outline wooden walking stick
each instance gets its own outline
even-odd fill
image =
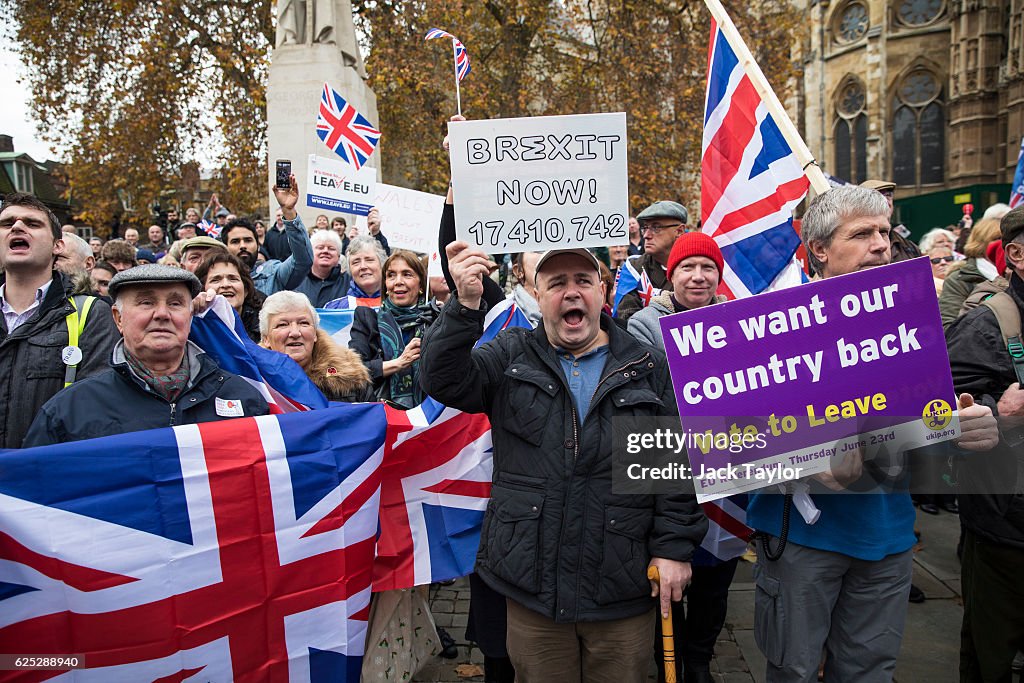
[[[674,644],[674,639],[671,607],[668,612],[668,616],[661,619],[662,627],[662,642],[665,676],[665,683],[676,683],[676,670]],[[649,566],[647,576],[649,580],[660,583],[660,573],[657,566]]]

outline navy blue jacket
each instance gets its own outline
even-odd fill
[[[269,408],[262,396],[246,381],[219,368],[215,361],[190,341],[187,348],[191,378],[189,384],[174,403],[170,403],[151,390],[148,385],[131,370],[125,358],[122,341],[115,346],[110,370],[77,382],[57,394],[45,404],[31,426],[23,443],[24,447],[40,446],[171,426],[217,421],[237,416],[227,402],[241,405],[243,415],[248,417],[268,414]]]

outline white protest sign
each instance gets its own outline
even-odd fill
[[[376,169],[371,167],[363,167],[358,170],[346,163],[325,158],[310,154],[307,173],[306,203],[309,207],[351,214],[366,215],[370,208],[376,185]]]
[[[450,156],[458,238],[488,253],[500,253],[620,244],[627,242],[628,188],[626,124],[625,113],[612,113],[457,122],[449,123]]]
[[[383,183],[377,183],[371,205],[379,210],[381,221],[381,231],[386,237],[391,248],[407,249],[419,253],[429,254],[436,249],[441,214],[443,209],[445,197],[395,186]],[[366,231],[366,219],[361,217],[356,221],[362,233]]]

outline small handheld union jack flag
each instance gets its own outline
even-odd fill
[[[222,227],[214,222],[212,224],[209,220],[203,219],[198,226],[208,236],[218,239],[220,238],[221,228]]]
[[[468,53],[464,45],[453,35],[446,31],[436,28],[430,28],[425,37],[425,40],[429,40],[441,38],[448,38],[453,41],[454,53],[457,75],[459,81],[463,80],[469,73],[471,69]]]
[[[325,82],[319,109],[316,130],[318,136],[330,149],[347,162],[353,165],[357,170],[368,161],[379,141],[381,133],[364,117]]]
[[[455,79],[458,111],[461,116],[461,98],[459,84],[470,72],[471,68],[467,50],[463,44],[453,35],[448,32],[438,28],[430,28],[425,36],[425,40],[430,40],[442,38],[447,38],[451,39],[453,48],[453,55],[455,70]]]

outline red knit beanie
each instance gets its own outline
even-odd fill
[[[671,281],[673,271],[680,262],[691,256],[703,256],[713,261],[717,267],[721,279],[724,261],[720,248],[712,237],[702,232],[697,231],[685,233],[677,238],[672,248],[667,264],[667,276]]]
[[[990,242],[986,250],[986,258],[995,265],[998,271],[999,275],[1003,275],[1006,269],[1006,264],[1004,248],[1001,240],[995,240]]]

